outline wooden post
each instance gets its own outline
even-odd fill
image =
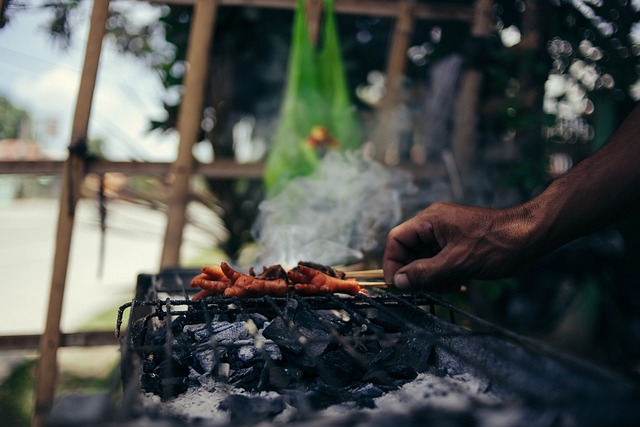
[[[189,195],[189,183],[194,165],[192,150],[199,134],[208,61],[219,0],[196,0],[190,30],[186,57],[187,67],[183,100],[180,109],[177,126],[180,136],[177,158],[172,167],[173,180],[169,201],[168,214],[163,251],[161,261],[161,268],[175,267],[179,266],[183,231],[186,221],[186,211]]]
[[[477,143],[476,134],[476,127],[478,103],[482,81],[483,71],[475,68],[465,70],[460,83],[460,89],[456,103],[452,144],[453,157],[455,161],[463,189],[471,167],[475,156]],[[490,36],[493,18],[493,0],[476,0],[471,35],[480,38]],[[459,197],[465,197],[462,193]]]
[[[406,65],[406,53],[409,47],[414,26],[414,2],[410,0],[404,0],[399,3],[395,27],[393,34],[387,66],[387,91],[379,111],[379,123],[376,135],[376,158],[387,163],[394,163],[393,158],[397,151],[398,137],[392,128],[395,121],[395,112],[401,97],[404,72]]]
[[[305,5],[305,11],[310,39],[313,46],[317,47],[318,43],[323,7],[323,0],[306,0]]]
[[[72,237],[75,209],[80,196],[80,189],[85,170],[83,151],[86,147],[86,138],[102,43],[109,11],[109,0],[94,0],[86,51],[73,122],[69,154],[64,166],[56,239],[56,243],[48,309],[44,334],[40,341],[40,358],[37,365],[35,408],[32,426],[37,427],[41,426],[53,403],[57,374],[57,351],[60,345],[60,324],[67,271]]]

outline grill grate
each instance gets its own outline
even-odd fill
[[[150,372],[150,355],[159,360],[176,360],[176,353],[190,357],[209,351],[212,356],[207,364],[211,382],[200,381],[202,387],[219,388],[221,383],[233,383],[234,378],[219,367],[230,364],[225,357],[259,341],[261,363],[258,376],[242,385],[248,393],[276,392],[299,410],[293,421],[300,423],[322,411],[341,401],[350,400],[359,421],[374,425],[376,421],[361,412],[373,410],[381,393],[390,394],[402,387],[420,387],[424,378],[459,379],[472,380],[474,388],[463,392],[472,403],[460,411],[433,407],[425,397],[425,404],[377,415],[375,419],[387,421],[400,417],[406,422],[407,412],[447,420],[448,425],[482,424],[481,418],[488,413],[501,414],[518,407],[515,425],[525,421],[529,425],[632,425],[640,423],[640,414],[634,409],[640,400],[638,384],[633,380],[566,355],[476,317],[430,294],[398,294],[376,290],[369,296],[344,297],[333,295],[310,297],[190,300],[183,284],[189,281],[151,275],[143,282],[152,284],[138,293],[148,299],[135,299],[119,308],[116,333],[120,335],[125,311],[130,311],[126,334],[123,338],[122,376],[128,395],[139,395],[143,377]],[[272,422],[279,412],[272,407],[265,413],[248,410],[245,401],[234,414],[238,393],[220,404],[230,413],[232,424]],[[286,371],[293,364],[273,356],[272,342],[282,354],[314,358],[312,368],[299,359],[294,363],[306,376],[312,369],[320,379],[291,385],[297,374]],[[161,381],[155,392],[167,401],[194,385],[192,381]],[[225,341],[219,325],[230,328],[239,319],[259,324],[251,334]],[[175,379],[182,363],[166,363],[151,366],[167,379]],[[190,341],[184,338],[183,331],[203,338]],[[393,364],[388,372],[377,368]],[[456,394],[449,389],[443,393]],[[163,292],[170,296],[161,299]]]

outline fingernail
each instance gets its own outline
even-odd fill
[[[401,273],[394,275],[394,283],[397,288],[402,289],[407,289],[411,287],[411,284],[406,274],[402,273]]]

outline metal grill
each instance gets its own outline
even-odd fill
[[[168,275],[143,277],[137,293],[153,299],[136,299],[120,307],[116,331],[119,335],[125,311],[130,310],[127,332],[123,340],[122,372],[126,396],[137,396],[145,387],[141,380],[150,370],[150,358],[175,363],[153,364],[155,374],[162,376],[154,392],[167,401],[197,384],[188,380],[177,380],[176,370],[185,369],[175,362],[176,353],[188,358],[208,350],[213,355],[208,368],[212,384],[233,383],[234,376],[220,371],[220,365],[228,364],[223,357],[243,346],[255,345],[255,339],[221,340],[221,321],[225,329],[239,319],[263,322],[260,349],[260,375],[241,394],[246,397],[266,392],[281,394],[288,405],[298,405],[298,414],[287,423],[305,424],[312,417],[317,425],[319,414],[346,399],[351,401],[352,411],[342,415],[342,422],[355,425],[372,425],[410,421],[420,414],[419,419],[429,419],[436,425],[482,425],[488,413],[497,416],[510,413],[515,423],[541,426],[584,425],[634,425],[640,423],[640,412],[635,409],[640,397],[638,384],[633,380],[566,355],[476,317],[436,297],[426,294],[399,294],[372,290],[372,295],[272,298],[189,300],[181,274],[191,275],[190,271],[177,271]],[[460,393],[470,404],[454,410],[433,405],[424,389],[424,405],[414,403],[397,411],[374,411],[379,399],[400,389],[415,385],[426,378],[461,379],[474,382],[473,390],[465,389]],[[296,373],[286,377],[288,364],[273,356],[264,344],[265,337],[278,348],[278,352],[314,358],[312,368],[297,360],[306,376],[312,370],[318,379],[294,383]],[[277,410],[253,413],[247,418],[246,402],[239,406],[238,414],[234,414],[233,399],[227,399],[221,407],[231,414],[232,424],[276,421]],[[203,338],[190,341],[184,339],[183,330]],[[334,394],[320,402],[318,396],[324,393]],[[441,393],[456,394],[456,385]],[[337,421],[327,418],[327,426]]]

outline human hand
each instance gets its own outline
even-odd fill
[[[489,279],[509,276],[533,260],[536,246],[536,226],[529,209],[524,205],[508,209],[494,209],[464,206],[445,203],[434,203],[416,216],[392,229],[388,235],[382,264],[386,281],[392,281],[400,289],[417,288],[439,292],[457,291],[464,282],[471,279]]]

